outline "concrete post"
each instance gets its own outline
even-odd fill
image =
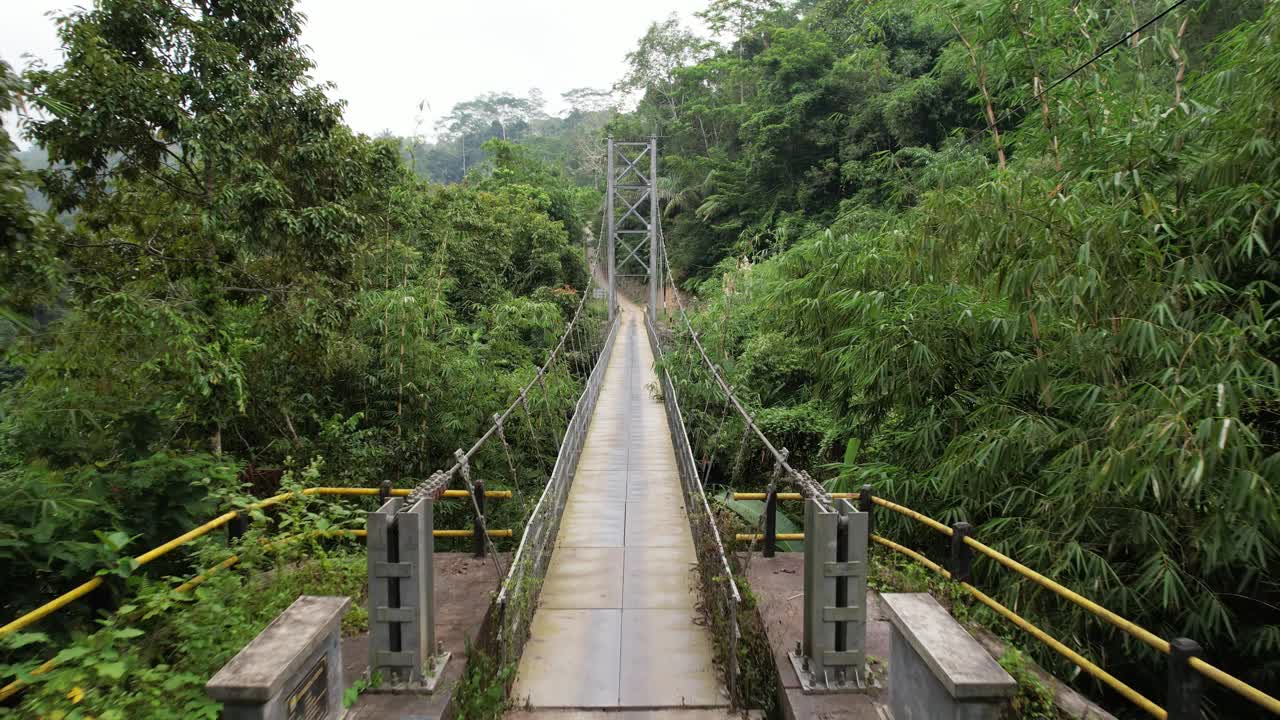
[[[473,485],[473,496],[477,513],[474,518],[473,537],[473,557],[482,558],[486,556],[486,546],[485,523],[481,522],[485,511],[485,484],[483,480],[478,480]]]
[[[765,514],[765,534],[763,548],[763,556],[769,558],[774,557],[776,550],[776,530],[777,496],[776,490],[771,488],[767,493],[764,510]]]
[[[232,545],[242,537],[246,533],[249,526],[249,517],[243,513],[246,511],[240,511],[240,513],[229,522],[227,526],[227,544]]]
[[[867,514],[867,522],[868,534],[873,534],[875,531],[875,520],[873,511],[874,507],[874,493],[871,484],[864,484],[859,491],[859,511]]]
[[[949,570],[951,574],[951,579],[959,582],[968,581],[971,575],[973,552],[969,545],[963,540],[973,534],[973,528],[968,522],[957,522],[952,525],[953,533],[951,537],[950,562]]]

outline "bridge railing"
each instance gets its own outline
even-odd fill
[[[858,500],[865,510],[878,506],[903,516],[950,538],[950,559],[946,567],[907,547],[874,533],[869,536],[872,541],[906,557],[955,582],[977,600],[1034,637],[1154,718],[1181,720],[1200,717],[1202,677],[1213,681],[1273,714],[1280,715],[1280,700],[1201,659],[1201,646],[1183,637],[1169,641],[977,540],[969,523],[957,522],[950,526],[912,509],[875,495],[869,485],[854,493],[830,493],[831,496]],[[1108,623],[1169,658],[1166,708],[1159,705],[1004,605],[984,593],[969,582],[975,552],[997,562],[1005,568],[1035,583]],[[777,500],[803,500],[803,493],[733,493],[734,500],[765,500],[767,512],[776,512]],[[736,534],[736,541],[762,542],[766,548],[778,540],[803,540],[804,534],[769,534],[775,523],[765,522],[766,533]]]
[[[675,386],[662,363],[664,355],[656,329],[650,319],[646,316],[646,329],[658,369],[663,402],[676,454],[676,459],[699,567],[700,588],[724,670],[730,696],[736,703],[741,702],[738,656],[741,631],[738,621],[742,600],[707,498],[684,422]]]
[[[492,646],[498,657],[500,666],[511,666],[519,660],[525,644],[541,587],[551,557],[563,512],[586,437],[588,427],[603,385],[609,357],[617,335],[619,325],[616,312],[582,394],[578,399],[573,415],[568,424],[550,477],[525,525],[520,543],[514,555],[491,608],[491,620],[484,643]]]
[[[408,496],[410,490],[384,488],[313,487],[279,494],[224,513],[215,518],[133,558],[138,567],[143,566],[220,529],[226,527],[230,543],[245,533],[249,514],[300,498],[314,496]],[[67,592],[1,626],[0,637],[23,630],[64,609],[104,585],[104,576],[96,576]],[[365,537],[365,529],[339,528],[295,533],[262,542],[260,549],[267,550],[276,549],[311,538]],[[233,553],[217,564],[201,572],[175,588],[177,592],[188,592],[207,581],[212,575],[237,565],[241,560],[240,555]],[[474,537],[474,529],[444,529],[432,531],[435,537],[448,538]],[[0,688],[0,703],[21,691],[24,684],[16,679]],[[483,491],[486,497],[494,499],[510,499],[513,493],[508,490]],[[511,537],[514,533],[509,529],[487,529],[488,537]],[[462,499],[470,497],[468,491],[452,490],[442,494],[447,499]],[[51,660],[35,668],[34,675],[43,675],[55,666]]]

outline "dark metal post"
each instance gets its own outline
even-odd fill
[[[769,489],[765,503],[765,533],[763,549],[763,556],[768,558],[775,557],[776,541],[777,489]]]
[[[607,143],[607,163],[606,214],[605,223],[607,235],[607,261],[608,297],[608,318],[611,323],[615,316],[616,298],[616,239],[615,212],[616,180],[614,170],[614,156],[615,150],[613,137],[609,136]]]
[[[850,526],[848,514],[840,513],[836,528],[836,563],[847,565],[850,559],[849,555],[850,541]],[[843,609],[849,607],[848,576],[842,575],[835,578],[835,606],[837,614]],[[844,652],[848,650],[847,641],[847,629],[844,620],[837,620],[834,624],[834,652]],[[841,667],[838,671],[842,676],[845,668]]]
[[[657,314],[657,289],[661,281],[662,275],[659,265],[659,239],[657,233],[659,212],[656,180],[658,168],[657,155],[657,138],[655,134],[650,137],[648,152],[650,157],[649,196],[650,213],[649,236],[650,246],[649,250],[648,307],[650,321],[656,325],[658,321]]]
[[[868,536],[875,533],[875,516],[873,512],[874,504],[873,499],[874,495],[871,484],[865,484],[859,489],[858,508],[860,512],[866,513],[867,517]]]
[[[392,485],[391,481],[384,481],[380,484],[378,493],[379,503],[379,507],[384,506],[391,496]]]
[[[972,550],[963,540],[973,534],[973,528],[968,522],[955,522],[952,526],[953,533],[951,537],[950,564],[951,579],[957,581],[967,581],[971,576],[973,554]]]
[[[249,518],[242,509],[236,516],[231,519],[227,526],[227,544],[232,545],[246,533],[249,525]]]
[[[1170,652],[1168,662],[1168,683],[1166,705],[1169,720],[1200,720],[1203,689],[1203,681],[1200,673],[1190,666],[1190,659],[1202,655],[1202,647],[1195,641],[1185,638],[1176,638],[1170,642]]]
[[[473,538],[473,555],[477,558],[482,558],[486,556],[486,546],[485,525],[482,521],[485,510],[485,485],[483,480],[477,480],[473,485],[475,508],[478,513],[474,519]]]

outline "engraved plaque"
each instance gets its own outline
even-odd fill
[[[289,696],[287,703],[287,720],[326,720],[329,714],[328,697],[327,656],[322,655],[306,674],[301,682]]]

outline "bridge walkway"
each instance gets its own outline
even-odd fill
[[[514,687],[516,706],[575,709],[725,707],[729,701],[713,663],[713,645],[707,629],[696,623],[695,554],[663,403],[649,394],[657,384],[642,309],[624,301],[617,337],[572,486]]]

